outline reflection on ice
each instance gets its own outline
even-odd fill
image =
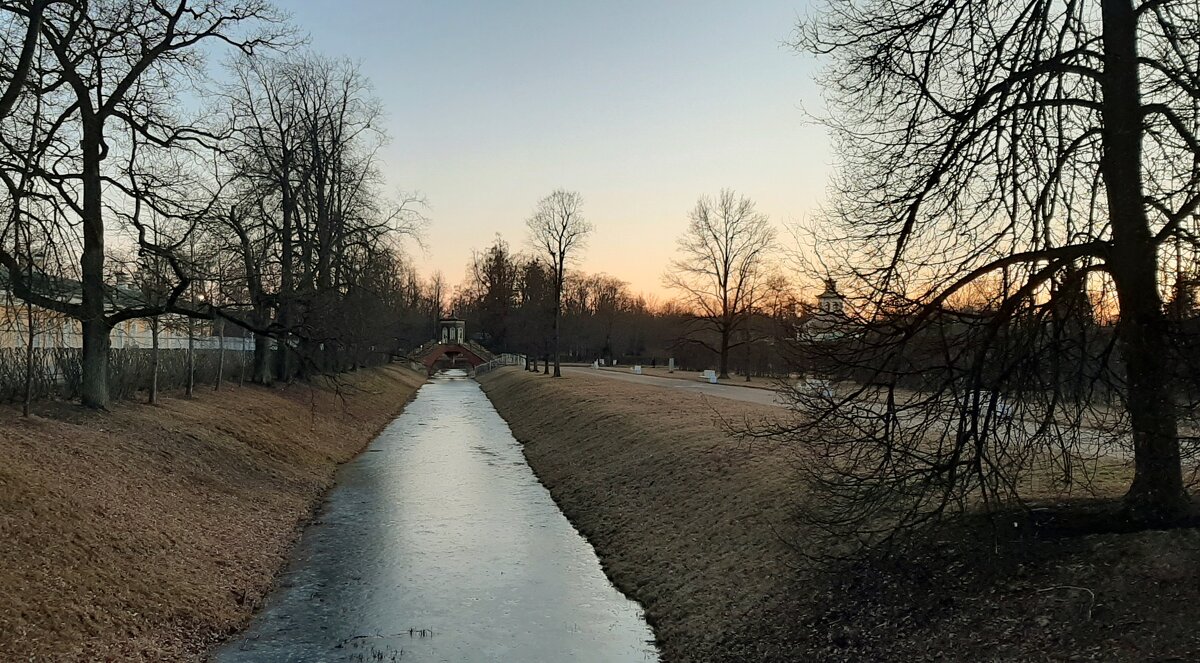
[[[639,608],[608,583],[591,548],[569,524],[530,470],[507,426],[465,370],[447,370],[423,387],[404,413],[381,434],[368,452],[344,467],[318,522],[307,529],[293,556],[293,563],[266,608],[245,634],[216,653],[218,663],[292,661],[652,661],[658,658]]]

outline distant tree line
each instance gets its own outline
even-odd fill
[[[730,325],[723,363],[721,351],[722,335],[708,312],[675,300],[661,302],[633,292],[627,283],[614,276],[568,269],[563,276],[561,307],[561,355],[563,361],[666,365],[672,357],[680,367],[695,370],[728,365],[743,375],[782,375],[791,370],[787,341],[807,307],[781,278],[762,280],[760,292],[738,307],[736,325]],[[470,335],[493,351],[523,353],[537,360],[550,361],[545,370],[552,370],[554,345],[555,271],[539,254],[516,251],[498,235],[490,246],[474,253],[464,281],[450,302],[450,310],[466,321]]]

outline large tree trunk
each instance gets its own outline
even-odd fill
[[[100,174],[102,126],[94,117],[85,117],[81,144],[83,156],[82,181],[83,192],[82,223],[83,245],[80,260],[81,271],[82,355],[81,403],[87,407],[106,409],[109,402],[108,375],[110,335],[111,328],[104,315],[105,294],[103,273],[105,242],[103,220],[101,172]]]
[[[261,334],[254,334],[253,382],[265,386],[271,385],[273,381],[273,372],[271,362],[272,357],[271,350],[271,338]]]
[[[728,379],[729,350],[731,330],[728,324],[722,326],[720,333],[719,362],[718,379]]]
[[[101,315],[101,317],[82,321],[83,343],[81,365],[81,403],[86,407],[101,409],[106,408],[109,402],[108,376],[110,336],[111,328]]]
[[[562,303],[562,296],[565,267],[560,266],[556,284],[556,300],[554,314],[553,377],[561,377],[560,356],[560,327]]]
[[[1119,337],[1127,375],[1128,403],[1134,446],[1135,476],[1125,501],[1132,515],[1141,520],[1160,521],[1177,517],[1186,507],[1188,499],[1183,484],[1177,432],[1177,416],[1171,395],[1166,347],[1166,321],[1157,281],[1157,251],[1143,200],[1141,167],[1143,122],[1137,69],[1136,22],[1131,0],[1103,0],[1105,64],[1103,111],[1103,154],[1102,168],[1113,233],[1110,267],[1120,306]]]

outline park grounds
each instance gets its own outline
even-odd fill
[[[789,410],[574,373],[559,380],[510,368],[481,377],[484,388],[523,445],[527,459],[567,516],[593,544],[609,577],[630,597],[642,603],[667,661],[1200,661],[1200,636],[1193,626],[1200,594],[1200,535],[1194,528],[1128,533],[1030,532],[1026,520],[995,518],[943,530],[938,540],[889,559],[860,559],[832,565],[814,563],[811,534],[798,516],[806,498],[793,448],[767,440],[745,441],[729,431],[786,418]],[[1114,471],[1099,487],[1117,497],[1128,476]]]

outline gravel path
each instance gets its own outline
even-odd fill
[[[565,377],[582,377],[590,379],[609,379],[626,381],[645,385],[678,390],[726,399],[764,405],[783,406],[774,391],[764,389],[722,384],[712,384],[695,380],[688,380],[647,375],[636,375],[632,373],[615,370],[568,367],[562,367]]]

